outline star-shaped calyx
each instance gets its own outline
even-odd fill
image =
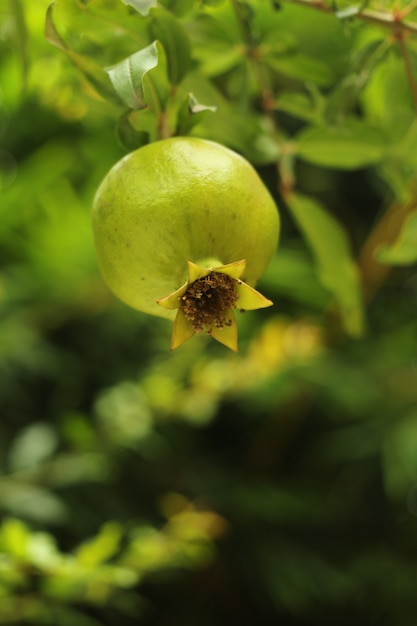
[[[168,309],[178,309],[174,324],[170,348],[175,349],[189,339],[196,333],[206,332],[218,341],[233,350],[237,352],[237,337],[238,333],[234,309],[238,309],[242,311],[268,307],[273,303],[240,279],[245,269],[246,261],[240,260],[229,264],[211,267],[203,267],[188,261],[188,279],[184,285],[167,296],[157,300],[158,304]]]

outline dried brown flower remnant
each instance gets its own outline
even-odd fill
[[[205,328],[213,326],[220,328],[231,325],[232,321],[226,314],[229,309],[234,307],[238,299],[236,291],[236,280],[225,274],[213,271],[208,275],[197,280],[190,285],[181,299],[182,303],[181,308],[183,309],[185,317],[190,321],[195,332],[202,332]]]
[[[241,310],[251,310],[270,306],[272,302],[240,279],[246,267],[246,260],[241,260],[226,265],[222,265],[214,263],[207,267],[188,261],[188,280],[184,285],[164,298],[157,300],[159,305],[172,310],[178,309],[174,324],[171,342],[171,349],[178,347],[196,333],[205,331],[218,341],[233,350],[237,351],[237,327],[234,311],[237,308]]]

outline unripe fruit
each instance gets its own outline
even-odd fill
[[[254,169],[246,160],[234,152],[214,142],[190,137],[176,137],[149,144],[126,156],[110,170],[97,191],[93,209],[93,227],[99,265],[103,276],[110,289],[123,301],[134,308],[147,313],[172,319],[175,315],[174,307],[167,308],[160,300],[185,284],[189,273],[189,262],[201,268],[213,269],[242,260],[247,260],[241,280],[253,286],[266,269],[276,249],[279,230],[279,218],[275,203]],[[205,330],[210,330],[204,322]]]

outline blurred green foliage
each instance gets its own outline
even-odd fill
[[[4,624],[201,626],[271,624],[300,626],[323,623],[414,626],[417,607],[417,272],[416,171],[417,43],[415,2],[311,5],[307,2],[163,0],[58,0],[48,9],[49,0],[0,3],[0,261],[0,623]],[[272,309],[240,316],[241,352],[236,356],[203,336],[169,354],[170,323],[134,312],[114,300],[98,275],[90,225],[90,205],[101,178],[126,151],[174,132],[212,138],[241,152],[257,167],[281,209],[283,232],[280,247],[259,288],[277,304]]]

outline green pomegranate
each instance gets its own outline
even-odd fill
[[[97,190],[93,210],[93,228],[99,265],[105,282],[122,301],[139,311],[176,320],[171,347],[176,347],[196,332],[207,331],[224,344],[236,350],[237,333],[232,309],[257,308],[273,304],[252,288],[267,267],[276,249],[279,231],[279,216],[275,203],[253,167],[240,155],[212,141],[188,137],[174,137],[149,144],[127,155],[110,170]]]

